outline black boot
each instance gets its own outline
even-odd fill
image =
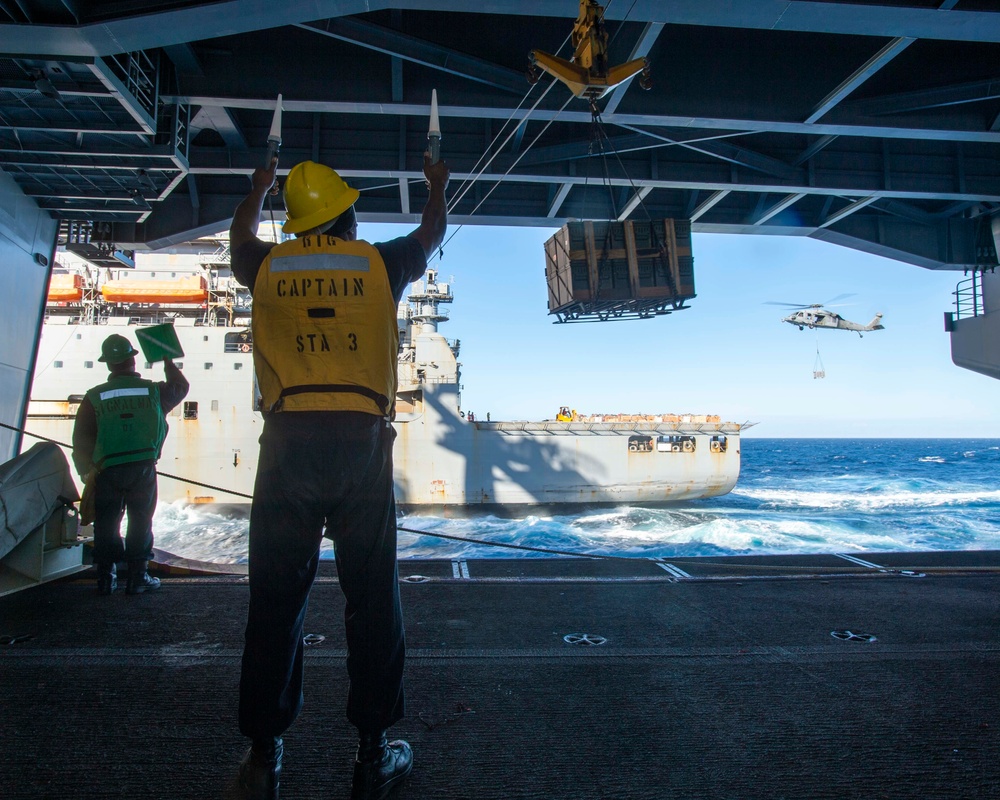
[[[361,733],[354,770],[351,800],[384,800],[402,783],[412,770],[412,749],[407,742],[400,740],[387,742],[385,730],[374,734]]]
[[[238,783],[241,795],[244,800],[278,800],[283,751],[283,742],[281,737],[267,740],[255,741],[244,757],[239,767]]]
[[[111,595],[117,588],[116,564],[112,563],[102,563],[97,565],[97,590],[99,595]]]
[[[147,571],[147,561],[129,561],[129,573],[127,582],[126,593],[130,595],[140,594],[148,590],[159,589],[161,584],[159,579],[149,575]]]

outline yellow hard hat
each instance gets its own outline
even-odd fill
[[[360,193],[346,184],[335,170],[312,161],[306,161],[293,166],[284,184],[284,199],[287,217],[282,229],[286,233],[298,233],[315,228],[338,217],[357,201]]]

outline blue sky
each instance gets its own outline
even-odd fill
[[[686,310],[656,319],[584,324],[554,324],[547,312],[543,243],[556,229],[463,226],[445,248],[443,259],[432,264],[453,286],[455,301],[441,333],[462,340],[463,408],[496,419],[551,419],[562,404],[586,413],[713,413],[731,421],[760,423],[746,434],[759,437],[1000,437],[1000,423],[995,412],[1000,394],[1000,382],[954,366],[942,313],[953,308],[953,292],[962,272],[938,272],[799,237],[694,234],[696,297]],[[880,310],[886,330],[859,335],[845,331],[804,331],[780,322],[784,310],[766,301],[820,303],[845,293],[856,293],[836,310],[846,318],[866,323]],[[408,232],[411,227],[361,223],[359,235],[374,242]],[[826,371],[825,379],[813,379],[817,345]]]

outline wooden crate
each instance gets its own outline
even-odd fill
[[[649,221],[580,221],[568,223],[545,243],[549,314],[558,315],[561,322],[649,317],[685,308],[684,301],[695,297],[690,220],[661,219]]]

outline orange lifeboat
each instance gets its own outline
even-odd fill
[[[179,304],[184,303],[206,303],[208,296],[207,282],[204,276],[195,275],[173,280],[151,280],[118,279],[105,282],[101,290],[103,298],[108,302],[113,303]]]
[[[83,276],[78,274],[52,274],[50,281],[47,297],[47,302],[58,303],[63,303],[81,301],[83,293]]]

